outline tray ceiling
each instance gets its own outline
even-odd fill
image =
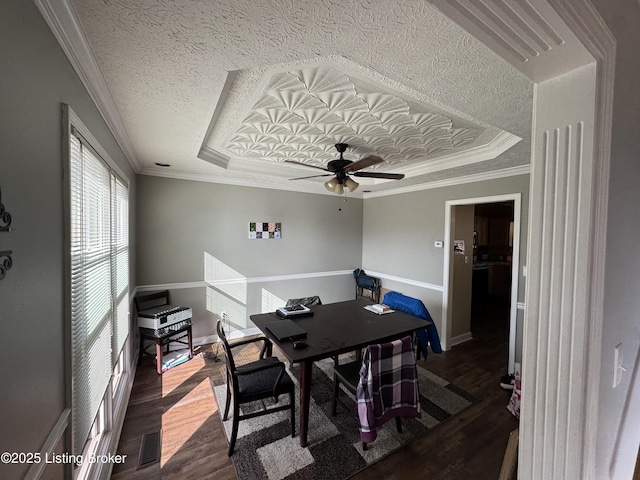
[[[287,179],[313,170],[284,163],[288,159],[319,167],[336,158],[334,143],[349,143],[345,157],[354,160],[373,153],[386,161],[371,169],[407,174],[403,181],[369,183],[369,191],[406,187],[438,179],[495,172],[529,164],[532,85],[524,76],[446,18],[435,7],[420,0],[391,2],[308,0],[302,2],[237,0],[175,2],[167,0],[72,0],[73,5],[131,143],[137,173],[323,193],[322,183],[311,179],[291,183]],[[172,167],[162,170],[156,163],[168,163]]]

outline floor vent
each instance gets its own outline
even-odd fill
[[[161,437],[161,431],[143,435],[140,449],[138,469],[143,468],[156,463],[160,461]]]

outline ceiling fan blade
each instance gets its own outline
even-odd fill
[[[313,178],[322,177],[332,176],[334,174],[330,173],[329,174],[325,174],[317,175],[302,177],[292,178],[288,180],[297,180]]]
[[[345,172],[350,172],[355,171],[375,165],[383,162],[383,159],[380,157],[372,155],[369,155],[345,167]]]
[[[351,175],[359,177],[377,178],[397,180],[400,180],[404,178],[404,174],[385,173],[379,172],[356,172]]]
[[[283,161],[286,163],[290,163],[306,167],[308,167],[325,171],[330,171],[327,169],[322,167],[318,167],[313,165],[306,164],[304,163],[291,160],[287,160]]]

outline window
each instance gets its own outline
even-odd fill
[[[70,235],[70,305],[71,327],[71,386],[73,454],[82,454],[89,439],[93,440],[110,426],[110,412],[105,410],[105,397],[110,398],[114,393],[111,386],[117,386],[122,370],[123,349],[129,334],[129,278],[128,183],[119,172],[96,141],[68,108],[70,123],[69,141]]]

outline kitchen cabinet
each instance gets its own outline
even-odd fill
[[[477,234],[477,246],[484,246],[489,245],[489,217],[476,216],[474,219],[474,230]]]
[[[480,216],[474,217],[474,230],[477,235],[477,246],[511,246],[512,242],[512,221],[508,218],[496,218]]]
[[[506,218],[491,218],[489,222],[489,239],[490,245],[499,246],[508,246],[510,242],[509,243],[510,231],[510,219]]]

